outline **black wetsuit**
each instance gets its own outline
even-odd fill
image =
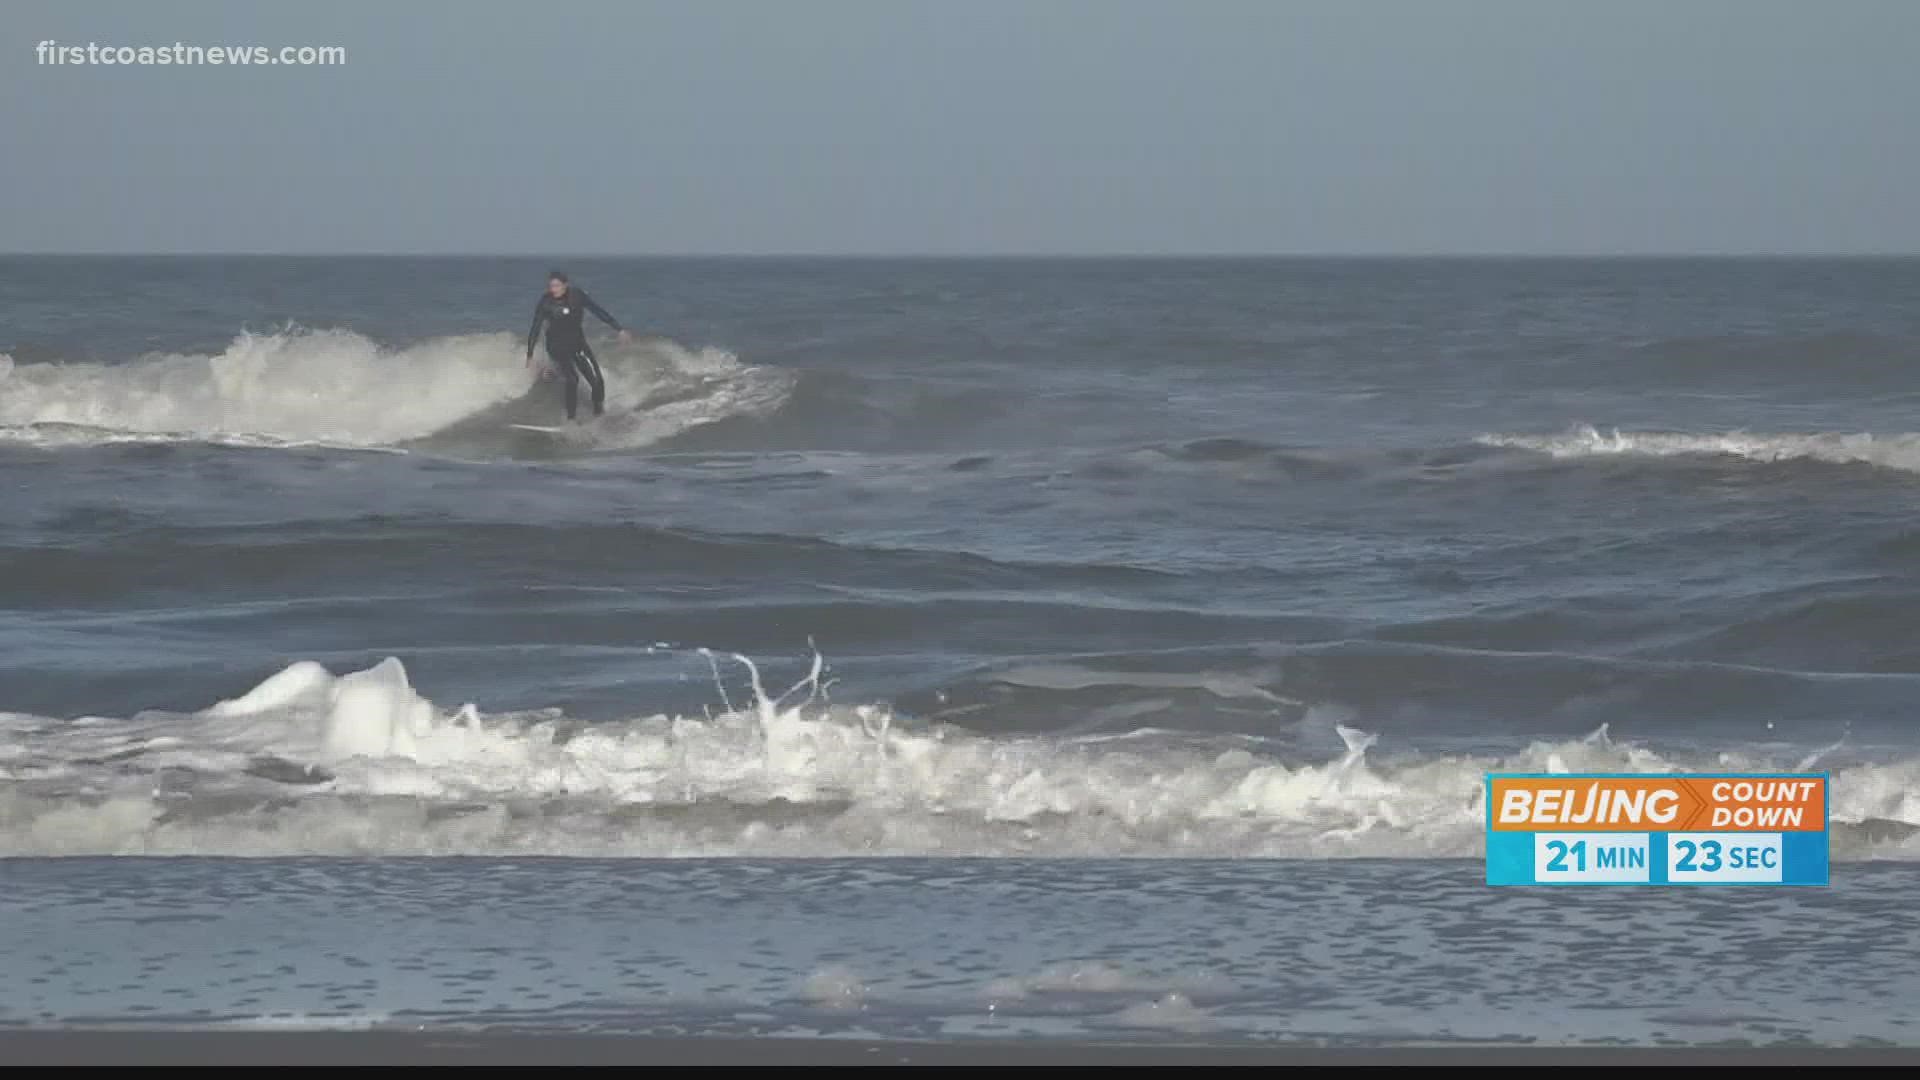
[[[579,380],[584,378],[589,386],[595,416],[604,413],[605,382],[598,363],[586,341],[583,325],[584,315],[589,311],[619,332],[620,324],[581,289],[571,286],[559,299],[543,293],[536,307],[527,341],[527,355],[531,355],[544,323],[546,327],[546,350],[557,372],[564,379],[566,414],[569,420],[576,419]]]

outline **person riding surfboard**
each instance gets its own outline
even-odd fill
[[[540,336],[543,324],[546,330],[547,371],[564,379],[566,416],[569,421],[577,420],[579,382],[584,378],[589,387],[594,416],[603,416],[606,390],[604,376],[596,358],[586,341],[583,325],[585,314],[590,312],[616,330],[622,345],[632,340],[630,333],[582,289],[572,286],[566,273],[556,270],[550,272],[546,290],[539,298],[526,344],[526,363],[531,366],[534,347]]]

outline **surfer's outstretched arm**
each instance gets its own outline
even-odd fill
[[[527,363],[531,363],[535,345],[538,341],[542,326],[546,318],[546,305],[543,298],[536,306],[526,344],[526,353]]]
[[[584,290],[576,289],[575,291],[580,301],[585,308],[611,327],[620,335],[623,341],[627,340],[630,336],[622,325],[603,308],[594,301]]]
[[[576,287],[574,291],[582,304],[586,309],[617,331],[623,329],[617,320],[588,295],[585,291]]]

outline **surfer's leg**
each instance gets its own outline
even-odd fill
[[[583,344],[580,348],[576,358],[576,366],[589,385],[594,413],[597,416],[603,415],[606,389],[604,377],[597,359],[589,347]]]
[[[564,398],[567,420],[574,420],[577,412],[579,375],[574,357],[568,353],[549,352],[549,358],[557,374],[564,384]]]

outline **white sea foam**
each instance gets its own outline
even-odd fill
[[[825,706],[803,691],[705,717],[646,715],[618,723],[579,724],[554,711],[490,715],[470,705],[448,712],[417,695],[397,659],[337,677],[311,661],[295,664],[244,695],[195,713],[67,721],[0,713],[0,854],[198,853],[246,855],[322,854],[843,855],[1475,856],[1480,851],[1486,771],[1639,771],[1819,767],[1820,760],[1777,760],[1755,751],[1677,760],[1604,738],[1530,746],[1511,755],[1371,759],[1374,737],[1343,727],[1347,751],[1333,760],[1304,762],[1191,738],[995,737],[896,718],[880,707]],[[1920,761],[1906,760],[1836,769],[1833,820],[1879,830],[1841,853],[1920,857]]]
[[[1133,1004],[1100,1022],[1097,1026],[1140,1030],[1177,1032],[1189,1034],[1198,1034],[1217,1030],[1222,1026],[1207,1010],[1199,1008],[1183,994],[1174,991],[1153,1000]]]
[[[997,979],[984,987],[983,996],[990,1001],[1010,1001],[1062,995],[1073,996],[1146,995],[1149,999],[1163,995],[1222,997],[1235,993],[1234,983],[1222,976],[1205,972],[1184,972],[1174,978],[1126,970],[1104,962],[1054,964],[1026,977]]]
[[[799,996],[809,1003],[826,1008],[851,1012],[858,1012],[865,1006],[868,992],[867,983],[849,968],[837,965],[816,970],[803,980],[799,988]]]
[[[155,354],[125,363],[17,363],[0,355],[0,441],[55,447],[126,442],[202,441],[245,446],[322,445],[377,448],[422,439],[525,396],[532,382],[518,339],[503,333],[440,337],[392,350],[352,331],[291,329],[276,333],[244,333],[220,354]],[[608,417],[585,439],[612,447],[641,447],[699,425],[737,415],[764,415],[783,402],[792,380],[786,373],[749,367],[721,349],[692,350],[654,339],[608,352],[602,358],[609,377]]]
[[[356,444],[383,444],[425,435],[473,412],[524,393],[529,380],[508,334],[441,337],[399,350],[384,349],[360,334],[344,330],[291,330],[279,333],[243,333],[217,355],[160,354],[121,364],[55,363],[13,365],[0,394],[0,425],[74,425],[110,431],[215,436],[247,435]]]
[[[1483,445],[1529,450],[1561,458],[1624,456],[1731,456],[1759,462],[1809,460],[1840,464],[1865,464],[1907,471],[1920,471],[1920,434],[1818,433],[1759,434],[1742,432],[1711,433],[1603,431],[1591,426],[1585,426],[1554,435],[1496,434],[1481,436],[1477,441]]]

